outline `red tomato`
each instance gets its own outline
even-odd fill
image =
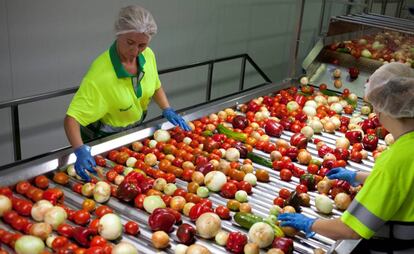
[[[106,165],[106,161],[102,156],[98,155],[96,156],[95,157],[95,161],[98,166],[105,167]]]
[[[134,202],[135,207],[142,209],[143,207],[143,203],[146,196],[145,194],[139,194],[135,197]]]
[[[313,174],[317,174],[319,170],[319,166],[315,164],[309,164],[307,168],[308,173]]]
[[[72,190],[77,193],[81,193],[82,188],[82,184],[78,183],[76,183],[72,186]]]
[[[109,152],[108,155],[108,159],[112,161],[115,161],[117,156],[118,156],[118,154],[119,152],[115,150],[113,150]]]
[[[76,211],[73,217],[74,222],[79,225],[84,225],[88,223],[90,219],[90,213],[85,210],[80,210]]]
[[[286,181],[290,181],[292,177],[292,172],[288,169],[282,169],[280,172],[280,176],[281,180]]]
[[[122,174],[124,170],[124,167],[121,165],[117,165],[112,168],[112,169],[118,173],[118,174]]]
[[[223,197],[231,199],[234,198],[235,194],[238,190],[237,185],[231,182],[227,182],[222,186],[221,190],[221,194]]]
[[[11,224],[13,220],[14,220],[18,217],[20,216],[15,211],[11,210],[9,211],[4,212],[3,217],[4,221],[9,224]]]
[[[283,198],[279,197],[275,198],[273,201],[274,205],[278,205],[280,207],[284,207],[285,200]]]
[[[29,182],[25,181],[21,181],[23,182],[19,182],[16,186],[16,190],[19,194],[23,194],[23,195],[27,192],[30,187],[31,186]]]
[[[125,225],[125,232],[131,235],[137,235],[139,232],[139,226],[136,222],[130,221],[128,221]]]
[[[230,216],[230,211],[226,206],[220,205],[215,209],[215,213],[222,219],[228,219],[232,218]]]
[[[94,246],[92,247],[91,247],[87,249],[86,248],[85,254],[106,254],[104,248],[105,247],[99,246]]]
[[[100,218],[106,214],[109,213],[113,213],[113,210],[107,206],[106,205],[102,205],[98,207],[95,211],[96,216],[99,218]]]
[[[362,143],[355,143],[354,145],[353,143],[352,150],[358,151],[360,151],[364,148],[363,147]]]
[[[253,193],[252,192],[252,185],[248,182],[244,181],[240,181],[238,184],[238,186],[237,186],[239,190],[243,190],[247,192],[249,194]]]
[[[99,246],[103,247],[106,246],[107,242],[102,236],[97,236],[99,235],[95,236],[91,239],[90,245],[91,247],[95,246]]]
[[[308,191],[308,190],[307,186],[303,184],[299,184],[298,186],[297,184],[296,191],[298,193],[307,193]]]
[[[350,159],[351,160],[355,162],[359,162],[358,163],[362,161],[362,156],[361,152],[353,150],[351,154]]]
[[[281,190],[280,188],[279,195],[280,197],[284,199],[288,199],[289,198],[291,193],[290,192],[288,189],[284,188],[282,188]]]
[[[173,196],[180,196],[185,197],[186,193],[187,193],[186,190],[185,190],[181,188],[177,188],[174,193]]]
[[[322,83],[319,87],[319,90],[322,91],[327,89],[327,85],[323,83],[323,85]]]
[[[99,220],[98,218],[93,220],[92,219],[91,224],[90,222],[88,228],[92,229],[95,233],[96,234],[98,234]]]
[[[24,217],[19,216],[17,217],[11,222],[11,226],[15,229],[19,231],[24,229],[25,227],[28,223],[28,221],[23,218]]]
[[[56,251],[62,248],[68,244],[69,243],[68,238],[67,238],[63,236],[58,236],[53,240],[52,245],[52,249]]]
[[[75,228],[70,225],[65,223],[63,223],[59,225],[57,229],[57,232],[61,235],[69,238],[72,237],[73,231],[74,229]]]
[[[109,182],[113,182],[118,174],[114,169],[109,170],[106,174],[106,178]]]
[[[35,184],[38,188],[45,189],[49,186],[49,181],[47,177],[43,175],[42,175],[35,177]]]

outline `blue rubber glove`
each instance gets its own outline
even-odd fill
[[[316,234],[312,230],[312,226],[316,219],[312,219],[301,214],[297,213],[284,213],[279,215],[278,216],[278,220],[282,221],[281,222],[281,226],[283,227],[288,226],[296,228],[296,229],[304,231],[306,233],[306,237],[311,237]]]
[[[355,185],[356,183],[356,179],[355,181],[356,176],[356,172],[354,171],[348,170],[344,168],[340,167],[336,168],[334,168],[329,171],[326,175],[329,179],[337,179],[344,180],[348,182],[352,185]]]
[[[170,107],[169,107],[165,109],[164,109],[162,114],[163,114],[164,117],[168,119],[168,121],[172,123],[173,125],[178,126],[184,130],[186,131],[190,131],[191,130],[190,128],[182,117],[174,111],[174,109]]]
[[[80,177],[89,182],[91,180],[89,176],[86,172],[86,170],[92,173],[96,174],[96,172],[93,167],[95,167],[96,163],[90,152],[90,147],[86,145],[81,145],[83,146],[78,147],[74,152],[77,158],[75,164],[75,168],[76,172]]]

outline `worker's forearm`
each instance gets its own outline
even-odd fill
[[[331,220],[323,219],[317,219],[312,226],[312,231],[325,236],[336,240],[341,239],[360,239],[360,236],[354,231],[346,225],[338,218],[336,219],[329,219]]]
[[[364,172],[358,171],[360,172],[357,172],[355,179],[357,181],[360,183],[364,183],[366,179],[369,175],[369,173],[368,172]]]
[[[170,107],[167,97],[162,87],[159,88],[159,89],[155,91],[154,96],[154,100],[161,109],[164,110],[166,108]]]
[[[65,118],[64,123],[65,132],[69,142],[72,146],[75,149],[83,145],[83,143],[80,132],[80,124],[72,117],[67,115]]]

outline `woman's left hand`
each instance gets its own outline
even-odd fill
[[[191,130],[190,128],[182,117],[181,115],[177,114],[173,108],[169,107],[165,109],[164,109],[162,114],[163,114],[164,117],[168,119],[168,121],[172,123],[173,125],[181,127],[182,129],[186,131],[190,131]]]

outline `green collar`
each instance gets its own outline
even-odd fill
[[[135,76],[131,74],[126,71],[122,64],[116,48],[116,39],[115,41],[111,46],[109,50],[110,58],[115,71],[118,78],[132,77]],[[137,60],[137,61],[139,65],[139,70],[140,72],[144,72],[145,58],[142,53],[138,55]]]

